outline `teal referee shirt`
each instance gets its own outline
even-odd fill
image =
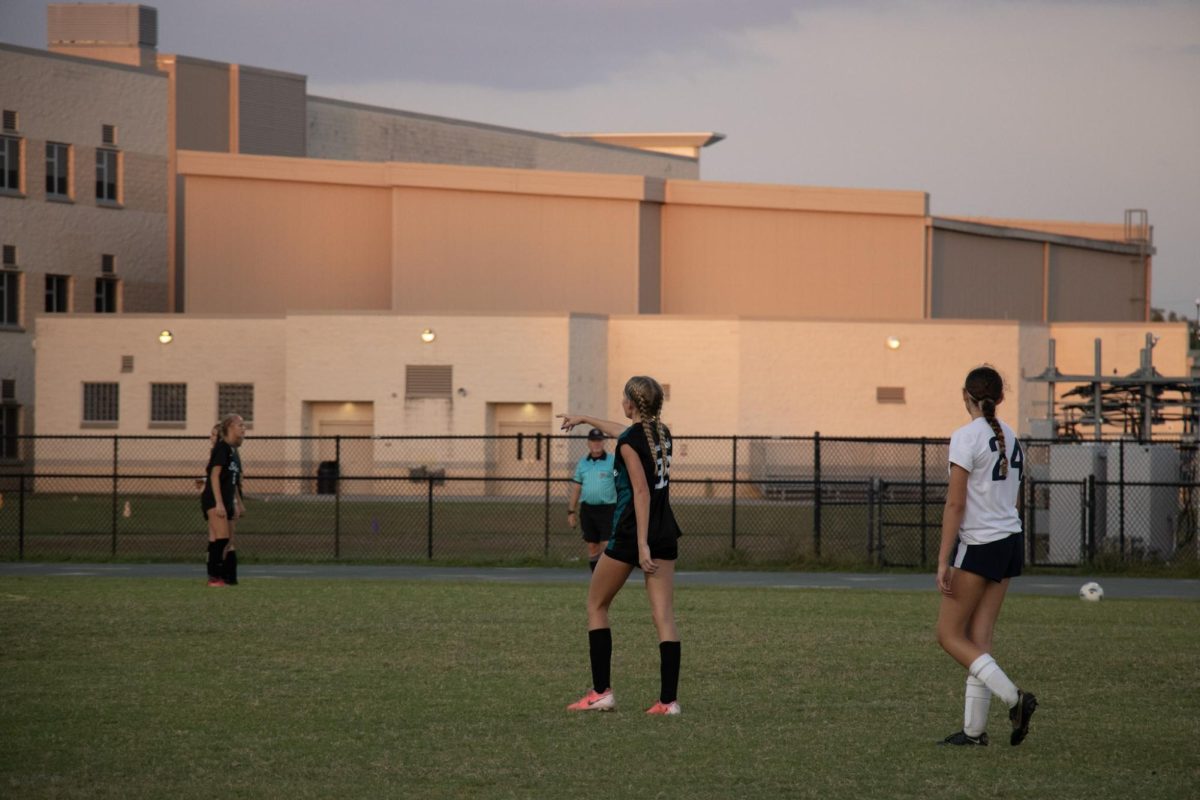
[[[614,454],[606,451],[602,458],[594,458],[589,454],[582,458],[577,465],[573,480],[582,486],[580,501],[589,505],[611,505],[616,503],[616,491],[614,479]]]

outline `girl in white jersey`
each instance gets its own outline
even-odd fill
[[[1012,729],[1010,744],[1019,745],[1027,735],[1030,718],[1038,704],[1034,695],[1017,688],[990,655],[994,628],[1011,578],[1020,575],[1023,561],[1023,532],[1016,506],[1022,477],[1023,455],[1018,439],[1010,427],[996,418],[996,408],[1003,400],[1003,381],[994,368],[985,365],[969,372],[963,390],[963,401],[972,421],[952,433],[949,449],[949,484],[943,517],[936,583],[942,595],[937,624],[938,643],[968,671],[963,730],[944,739],[943,745],[987,745],[986,720],[992,694],[1001,698],[1008,708]]]

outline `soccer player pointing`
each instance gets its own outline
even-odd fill
[[[1013,728],[1009,743],[1019,745],[1027,735],[1031,715],[1037,707],[1035,695],[1019,690],[990,655],[994,628],[1011,578],[1021,574],[1024,538],[1016,504],[1022,476],[1023,454],[1014,431],[996,417],[996,408],[1004,399],[1002,377],[986,364],[969,372],[961,396],[972,421],[953,432],[949,447],[949,485],[944,511],[936,583],[942,595],[937,624],[938,643],[967,670],[963,730],[944,739],[943,745],[988,745],[985,724],[992,694],[1005,701]]]
[[[660,419],[664,395],[658,382],[646,376],[634,376],[627,381],[621,400],[622,409],[632,425],[572,415],[560,415],[565,432],[583,423],[617,439],[614,473],[617,493],[612,535],[592,574],[587,601],[589,648],[594,688],[567,709],[574,711],[602,711],[616,708],[610,680],[612,641],[607,610],[635,567],[641,567],[659,640],[661,688],[659,699],[646,713],[657,715],[679,715],[677,692],[680,663],[680,643],[673,610],[673,584],[678,538],[681,534],[669,504],[669,472],[672,448],[670,432]]]

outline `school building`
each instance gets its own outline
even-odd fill
[[[700,150],[721,138],[713,133],[552,135],[310,96],[303,75],[157,52],[157,14],[145,5],[51,4],[48,52],[0,44],[0,104],[4,110],[0,234],[6,256],[0,284],[0,374],[4,388],[0,459],[20,459],[11,432],[66,433],[180,431],[203,435],[222,410],[249,410],[256,434],[346,431],[409,434],[547,432],[551,415],[568,409],[617,416],[616,395],[629,373],[651,373],[672,387],[667,416],[680,433],[744,434],[941,435],[962,415],[956,391],[967,369],[985,360],[997,364],[1010,383],[1009,419],[1023,431],[1046,410],[1023,377],[1042,373],[1051,336],[1063,372],[1091,372],[1093,338],[1103,339],[1106,372],[1132,372],[1147,331],[1160,337],[1154,360],[1162,374],[1189,375],[1186,326],[1147,323],[1154,249],[1144,214],[1113,224],[932,216],[926,192],[723,183],[700,180]]]

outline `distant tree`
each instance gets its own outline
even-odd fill
[[[1152,307],[1150,311],[1150,321],[1155,322],[1160,322],[1164,321],[1164,315],[1162,309]]]

